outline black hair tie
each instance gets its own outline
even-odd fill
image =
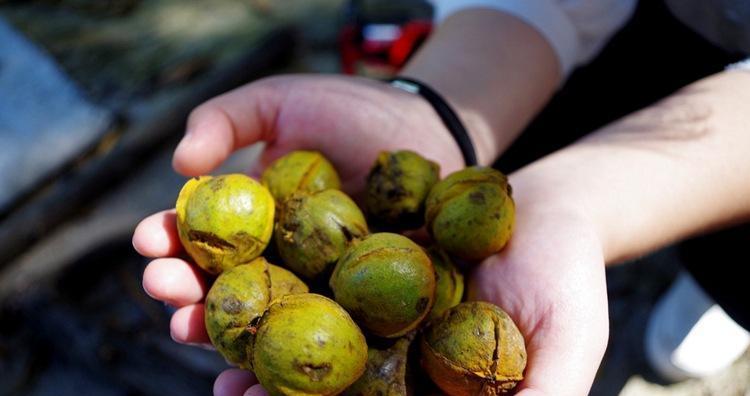
[[[466,166],[473,166],[477,165],[476,152],[469,135],[466,129],[456,113],[451,107],[443,98],[443,97],[427,85],[415,79],[403,77],[395,77],[388,81],[392,86],[408,92],[420,95],[431,105],[443,122],[455,140],[459,147],[463,156]]]

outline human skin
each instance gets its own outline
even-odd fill
[[[750,202],[746,198],[750,192],[750,136],[746,129],[750,122],[750,72],[733,71],[721,73],[694,83],[655,105],[626,117],[561,150],[523,168],[510,177],[519,210],[517,228],[508,249],[486,260],[472,275],[471,298],[495,302],[508,311],[521,328],[529,347],[529,370],[522,394],[587,394],[601,359],[607,332],[603,263],[615,264],[647,253],[684,238],[750,220]],[[561,355],[567,363],[583,359],[586,363],[573,369],[559,369]],[[559,391],[555,391],[554,382],[560,380]],[[546,378],[536,377],[540,373],[548,373]]]
[[[510,175],[517,207],[515,233],[505,250],[481,263],[470,279],[469,297],[497,303],[513,318],[526,339],[529,358],[525,379],[519,386],[519,395],[587,395],[606,347],[609,332],[604,264],[638,256],[676,240],[750,218],[750,155],[750,135],[743,130],[750,122],[750,72],[725,72],[692,85],[660,103],[625,118],[556,153],[546,157]],[[319,149],[341,170],[345,190],[358,194],[371,163],[380,150],[411,149],[440,163],[444,175],[463,166],[458,148],[429,106],[421,99],[376,82],[344,77],[281,77],[256,82],[205,103],[190,116],[188,134],[175,152],[174,167],[185,175],[204,174],[218,166],[232,151],[260,140],[270,141],[261,164],[297,148]],[[534,53],[554,65],[552,53],[533,29],[501,13],[469,10],[450,18],[404,73],[431,83],[455,106],[468,125],[483,165],[498,156],[551,94],[559,79],[556,68],[541,70],[503,58],[486,60],[501,65],[477,84],[484,89],[462,91],[460,87],[472,87],[472,58],[460,65],[421,61],[435,57],[462,40],[454,35],[510,29],[530,45],[514,49],[532,53],[512,58],[519,62],[538,61]],[[144,271],[144,288],[153,297],[179,307],[171,322],[172,337],[179,342],[207,344],[201,306],[206,289],[202,274],[189,263],[174,257],[181,253],[171,210],[146,218],[135,231],[134,246],[143,255],[156,258]],[[231,369],[218,377],[214,390],[217,395],[263,394],[250,373]],[[451,85],[448,70],[462,69],[462,85]],[[511,78],[494,77],[494,72],[508,66]],[[526,89],[530,98],[511,101]],[[477,50],[476,57],[499,52]]]
[[[439,163],[443,177],[465,166],[459,148],[429,104],[420,97],[368,79],[330,76],[289,76],[264,79],[215,98],[196,108],[189,118],[186,136],[175,151],[173,166],[178,172],[187,176],[206,174],[218,166],[235,150],[259,141],[268,143],[255,173],[283,154],[296,149],[318,150],[325,154],[339,170],[344,190],[355,196],[361,196],[368,171],[380,151],[411,150]],[[450,17],[437,31],[402,74],[423,80],[441,92],[460,113],[477,148],[480,165],[489,165],[551,96],[559,82],[559,71],[552,49],[536,30],[514,18],[496,11],[465,11]],[[134,245],[141,254],[155,259],[144,271],[144,288],[153,297],[179,307],[171,322],[171,334],[179,343],[208,344],[203,324],[203,299],[207,287],[202,274],[189,263],[174,257],[182,252],[175,235],[173,211],[165,211],[144,219],[135,232]],[[254,382],[249,373],[231,369],[217,379],[214,390],[217,395],[236,395]],[[528,378],[544,378],[545,372],[536,373],[530,365]],[[484,36],[510,37],[514,40],[478,40]],[[449,54],[450,61],[440,61],[441,54]],[[455,77],[460,76],[461,84],[449,83]],[[256,385],[248,393],[261,392]],[[491,74],[486,73],[488,65],[493,65]],[[484,91],[484,100],[475,96]]]

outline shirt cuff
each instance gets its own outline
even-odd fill
[[[726,70],[735,70],[750,71],[750,58],[745,59],[745,60],[731,64],[726,67]]]
[[[436,21],[441,21],[453,13],[470,8],[485,8],[497,10],[514,16],[525,22],[540,32],[553,48],[557,56],[563,76],[567,77],[577,64],[579,59],[580,45],[576,28],[559,5],[549,0],[467,0],[463,1],[455,0],[433,0]]]

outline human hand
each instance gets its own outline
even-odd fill
[[[693,83],[660,102],[606,126],[583,139],[526,167],[510,177],[517,203],[517,229],[507,249],[486,262],[475,273],[475,292],[478,297],[498,303],[515,319],[526,338],[529,355],[526,379],[521,386],[522,395],[546,394],[587,395],[605,348],[608,329],[603,263],[617,263],[640,256],[685,238],[750,219],[750,179],[746,177],[750,170],[750,137],[745,127],[750,121],[747,110],[750,99],[750,74],[744,71],[726,71]]]
[[[440,163],[444,174],[462,167],[461,152],[431,108],[420,98],[373,81],[340,77],[276,77],[246,86],[211,100],[195,110],[190,117],[187,136],[175,152],[174,167],[186,176],[204,174],[215,168],[235,150],[258,141],[269,142],[261,160],[261,166],[294,149],[315,149],[324,153],[341,172],[344,189],[355,195],[362,190],[366,174],[379,151],[409,148]],[[516,230],[511,242],[503,252],[486,260],[474,273],[470,296],[490,301],[504,308],[518,324],[527,341],[529,360],[525,381],[520,385],[521,395],[550,394],[586,394],[607,343],[607,309],[601,246],[585,217],[561,204],[539,199],[551,196],[527,187],[534,178],[512,175],[518,212]],[[173,211],[165,211],[144,219],[135,232],[134,245],[141,254],[155,258],[144,271],[144,287],[151,296],[179,308],[173,316],[170,325],[173,338],[178,342],[210,345],[203,321],[203,299],[207,291],[202,272],[190,263],[175,257],[181,253]],[[264,394],[253,375],[246,371],[229,369],[217,378],[214,391],[216,395]]]
[[[463,167],[463,160],[457,145],[431,107],[421,98],[378,82],[359,78],[324,76],[289,76],[270,78],[253,83],[213,99],[196,108],[189,117],[186,136],[175,151],[173,165],[178,172],[190,176],[206,174],[222,163],[233,151],[260,141],[268,143],[258,167],[250,172],[255,173],[280,156],[297,149],[313,149],[323,152],[339,170],[344,189],[356,196],[363,188],[366,175],[379,152],[384,150],[411,149],[439,163],[444,175]],[[210,346],[203,319],[203,301],[207,288],[202,271],[190,263],[179,258],[182,248],[177,235],[174,210],[155,214],[143,220],[134,233],[133,243],[137,251],[145,256],[155,258],[145,269],[143,283],[148,295],[178,308],[170,321],[171,335],[177,342]],[[251,373],[235,369],[226,371],[217,378],[214,393],[218,395],[239,395],[256,382]],[[258,386],[254,386],[249,394],[262,394]]]
[[[539,185],[540,179],[523,171],[510,176],[516,207],[516,222],[513,236],[504,250],[486,260],[473,271],[470,283],[468,299],[490,301],[501,307],[514,319],[525,339],[528,357],[524,380],[517,388],[519,396],[552,395],[566,395],[575,396],[588,394],[606,347],[608,336],[608,312],[603,253],[596,229],[585,215],[577,206],[543,185]]]
[[[275,159],[293,150],[302,149],[318,150],[330,159],[340,174],[345,191],[356,196],[363,190],[366,175],[379,152],[385,150],[409,149],[439,163],[443,175],[459,169],[464,165],[458,146],[430,105],[420,97],[369,79],[338,76],[281,76],[261,80],[212,99],[195,109],[189,117],[186,135],[175,151],[173,165],[179,173],[189,176],[206,174],[216,168],[234,151],[261,141],[267,143],[259,164],[251,173],[257,173]]]

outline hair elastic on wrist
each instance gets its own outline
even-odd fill
[[[466,166],[473,166],[477,164],[476,152],[466,129],[451,106],[435,91],[425,84],[415,79],[403,77],[396,77],[387,81],[393,86],[402,90],[422,96],[433,108],[445,125],[448,130],[454,138],[459,147],[464,159]]]

